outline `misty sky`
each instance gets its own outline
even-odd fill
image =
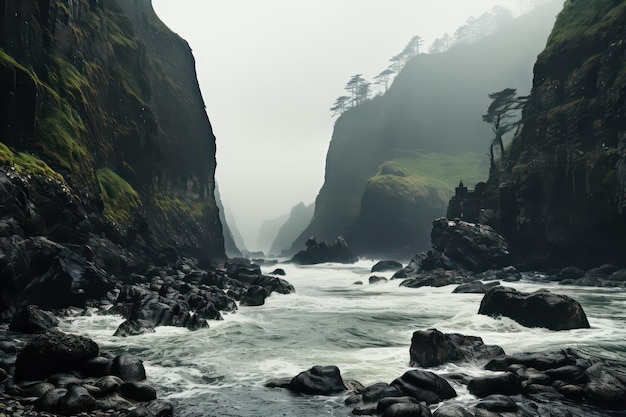
[[[156,12],[169,27],[188,41],[194,53],[200,85],[217,141],[217,179],[224,204],[232,213],[249,249],[255,250],[258,230],[263,220],[280,216],[300,201],[313,202],[323,182],[326,152],[331,138],[334,120],[329,110],[338,96],[345,94],[344,87],[351,75],[361,72],[369,80],[389,66],[389,58],[401,51],[412,36],[417,34],[425,38],[424,49],[436,38],[447,32],[451,34],[471,16],[478,16],[498,4],[507,7],[517,16],[529,1],[522,0],[212,0],[152,0]]]

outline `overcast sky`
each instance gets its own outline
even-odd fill
[[[170,28],[189,42],[195,57],[200,85],[217,141],[217,178],[223,202],[232,213],[249,249],[254,249],[260,225],[264,220],[282,215],[299,202],[312,203],[323,182],[326,154],[332,134],[334,120],[329,110],[337,97],[345,94],[344,87],[350,76],[360,72],[369,80],[389,66],[389,58],[401,51],[413,35],[424,37],[424,50],[436,38],[447,32],[451,34],[471,16],[477,16],[497,5],[506,6],[516,15],[525,7],[526,0],[152,0],[157,14]]]

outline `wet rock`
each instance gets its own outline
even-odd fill
[[[486,293],[480,305],[479,314],[489,315],[493,317],[504,316],[508,317],[527,327],[543,327],[553,330],[563,330],[590,327],[585,313],[579,303],[568,296],[556,294],[546,290],[541,290],[531,293],[522,293],[512,288],[500,287],[494,287]]]
[[[546,370],[545,373],[548,376],[553,380],[560,380],[565,381],[571,383],[585,383],[587,380],[587,376],[585,370],[575,365],[567,365],[560,367]]]
[[[372,267],[370,272],[374,273],[374,272],[397,271],[402,269],[403,265],[399,262],[392,260],[385,260],[377,262],[373,267]]]
[[[125,381],[144,381],[146,377],[145,369],[141,360],[133,355],[127,354],[121,354],[113,359],[111,366],[111,370],[112,374],[119,377]]]
[[[511,395],[520,394],[522,390],[520,378],[515,374],[511,372],[504,372],[506,373],[475,378],[469,381],[468,388],[469,392],[479,397],[486,397],[490,395],[497,394]]]
[[[276,268],[269,274],[272,275],[286,276],[286,273],[284,269],[280,268]]]
[[[433,417],[474,417],[474,415],[470,412],[464,408],[458,405],[452,404],[444,404],[440,407],[433,413]]]
[[[302,265],[310,265],[329,262],[349,264],[357,262],[358,258],[351,251],[343,237],[339,236],[334,243],[320,242],[314,237],[309,238],[306,242],[306,250],[300,251],[292,258],[290,262]]]
[[[485,345],[480,337],[470,336],[465,336],[457,333],[445,334],[435,329],[415,331],[412,337],[410,351],[410,361],[411,366],[425,367],[432,367],[441,365],[445,363],[473,360],[484,360],[493,358],[504,354],[504,350],[498,346]]]
[[[429,408],[425,404],[421,403],[412,397],[390,397],[381,399],[378,403],[377,412],[383,417],[428,417],[432,416]]]
[[[58,326],[59,322],[53,315],[40,309],[34,305],[29,305],[20,310],[13,318],[9,327],[10,331],[30,334],[39,333]]]
[[[47,392],[34,403],[35,409],[41,411],[48,411],[53,412],[57,411],[60,399],[66,395],[68,391],[67,389],[55,389]]]
[[[309,370],[301,373],[293,378],[290,383],[290,390],[294,392],[311,395],[330,395],[346,391],[346,387],[341,376],[338,368],[334,366],[315,366]]]
[[[83,372],[86,377],[101,377],[110,374],[111,364],[111,359],[102,356],[98,356],[87,361],[83,368]]]
[[[490,269],[505,267],[509,262],[509,246],[505,239],[487,225],[475,224],[459,221],[450,221],[444,217],[434,221],[431,236],[433,248],[463,268],[475,272],[481,272]]]
[[[581,278],[585,275],[585,271],[577,267],[565,267],[559,271],[556,275],[552,276],[551,279],[557,281],[561,281],[567,279],[573,279],[573,280]]]
[[[165,417],[174,415],[174,408],[171,402],[163,400],[154,400],[147,403],[146,407],[154,417]]]
[[[267,290],[268,294],[275,292],[281,294],[290,294],[295,293],[295,288],[289,282],[284,279],[277,277],[263,275],[256,278],[251,284],[254,285],[261,286]]]
[[[125,398],[132,400],[141,402],[145,402],[153,400],[157,398],[156,390],[151,386],[146,383],[140,382],[125,382],[119,386],[119,391],[121,395]]]
[[[483,283],[480,281],[473,281],[475,282],[465,283],[460,285],[453,290],[452,293],[469,293],[484,294],[490,289],[500,285],[500,281],[496,281],[487,283]]]
[[[587,369],[585,373],[589,381],[584,387],[586,394],[590,401],[600,404],[613,407],[618,406],[622,407],[626,406],[626,367],[621,367],[607,366],[601,363],[594,365]]]
[[[378,276],[370,276],[368,280],[368,281],[370,285],[379,283],[388,281],[387,280],[387,278]]]
[[[288,389],[293,378],[294,377],[283,377],[285,378],[280,378],[272,379],[266,382],[265,382],[264,386],[270,388],[283,388]]]
[[[400,391],[403,395],[412,397],[420,401],[423,401],[429,404],[437,403],[456,396],[456,392],[446,380],[431,372],[416,369],[408,371],[399,378],[395,379],[390,385]]]
[[[68,415],[76,415],[85,412],[90,412],[94,410],[96,405],[96,401],[83,386],[72,384],[67,387],[67,393],[59,399],[57,406],[59,411],[63,414]]]
[[[90,359],[98,356],[98,346],[94,341],[85,337],[67,334],[52,330],[47,330],[28,343],[18,355],[16,360],[15,377],[16,381],[33,380],[42,380],[54,373],[73,370],[81,370]]]
[[[367,403],[371,402],[375,402],[382,398],[390,396],[400,396],[400,393],[395,388],[391,388],[397,393],[396,395],[389,395],[390,389],[390,385],[383,382],[379,382],[365,387],[363,394],[363,401]]]
[[[154,333],[155,329],[150,321],[144,320],[126,320],[121,323],[114,333],[114,336],[123,337],[134,336],[149,333]]]
[[[414,278],[407,279],[401,282],[400,286],[412,288],[418,288],[426,286],[439,287],[456,284],[461,284],[465,275],[457,271],[438,269],[436,270],[422,272]]]
[[[515,401],[509,397],[505,395],[499,395],[491,395],[484,398],[476,404],[475,408],[485,409],[492,412],[515,412],[518,407]]]
[[[549,352],[523,353],[511,355],[506,355],[494,358],[485,365],[485,369],[495,371],[504,371],[514,364],[520,364],[528,368],[534,368],[540,371],[544,371],[549,369],[553,369],[568,365],[576,365],[578,358],[571,351],[564,350],[557,352]]]
[[[96,408],[100,410],[106,410],[121,411],[125,412],[132,409],[136,406],[135,405],[118,394],[115,393],[105,398],[96,399]]]
[[[268,291],[264,288],[260,286],[250,286],[247,290],[244,296],[241,301],[242,305],[255,306],[259,306],[264,305],[265,301],[268,295]]]

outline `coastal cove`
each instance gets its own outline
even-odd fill
[[[324,415],[339,417],[350,416],[352,407],[343,404],[345,395],[327,397],[295,395],[285,390],[263,387],[269,379],[293,376],[316,365],[336,365],[345,379],[354,379],[366,385],[378,382],[390,382],[409,369],[409,348],[413,331],[436,328],[445,333],[454,332],[482,337],[485,343],[501,345],[507,354],[526,352],[556,351],[574,347],[581,355],[622,361],[626,353],[626,294],[622,289],[571,286],[528,280],[534,276],[524,274],[523,281],[503,284],[527,292],[543,288],[572,297],[581,304],[592,328],[556,332],[540,328],[527,328],[507,318],[496,319],[476,314],[483,296],[479,294],[451,294],[455,286],[411,288],[400,287],[397,280],[368,285],[372,261],[362,260],[353,265],[324,264],[313,266],[283,266],[296,292],[288,295],[274,294],[266,299],[265,305],[256,307],[241,306],[236,313],[224,314],[224,321],[210,321],[210,328],[192,332],[182,328],[158,327],[155,333],[123,338],[112,337],[122,317],[91,315],[63,319],[60,330],[90,337],[105,351],[115,354],[129,352],[142,358],[151,382],[157,389],[159,398],[173,401],[180,416],[287,416],[310,417]],[[430,370],[438,374],[459,373],[476,376],[488,372],[481,369],[484,363],[446,364]],[[452,382],[459,396],[449,401],[468,406],[478,401],[462,385]],[[389,278],[392,273],[376,273]],[[354,285],[361,280],[365,285]]]

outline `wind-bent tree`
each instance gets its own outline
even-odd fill
[[[389,58],[392,63],[390,69],[394,70],[394,72],[399,73],[401,70],[404,64],[404,55],[401,53]]]
[[[503,142],[503,137],[512,130],[519,124],[519,111],[526,100],[518,98],[516,89],[510,88],[509,88],[487,95],[492,101],[487,110],[487,113],[482,116],[483,121],[491,125],[493,132],[495,136],[490,145],[490,160],[492,168],[495,168],[494,146],[499,146],[501,162],[503,169],[505,166],[505,154]]]
[[[379,82],[383,84],[386,92],[388,89],[389,82],[391,77],[395,72],[395,71],[389,68],[385,70],[384,70],[374,78]]]
[[[336,99],[336,100],[333,106],[330,110],[333,112],[333,117],[339,115],[343,114],[347,109],[350,101],[350,97],[348,96],[341,96]]]
[[[420,51],[420,48],[423,43],[423,38],[417,35],[414,35],[405,47],[401,55],[403,55],[404,59],[407,60],[415,56],[419,55]]]

